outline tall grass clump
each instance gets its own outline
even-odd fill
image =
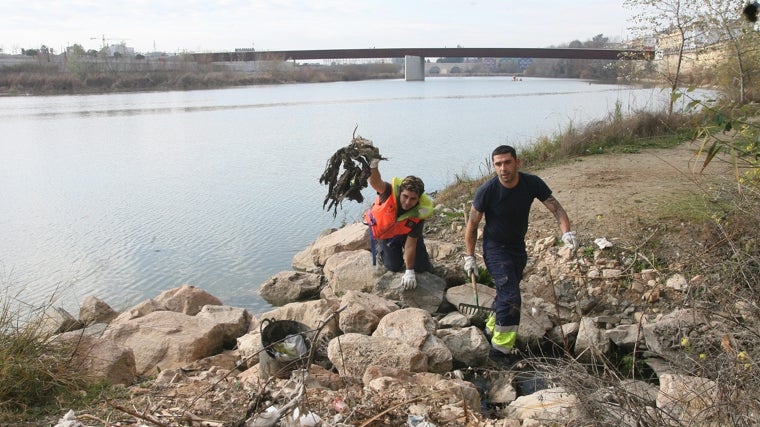
[[[51,340],[51,333],[46,331],[40,316],[31,317],[21,309],[15,300],[6,295],[0,298],[0,422],[6,422],[30,416],[49,408],[56,403],[56,398],[68,391],[77,389],[78,380],[74,373],[69,370],[67,364],[67,357]]]
[[[622,116],[619,104],[615,111],[611,112],[607,118],[592,122],[580,129],[571,123],[561,133],[540,137],[531,146],[520,153],[523,165],[528,167],[559,162],[574,156],[597,154],[609,152],[636,152],[645,147],[670,147],[693,137],[694,129],[691,116],[687,114],[675,114],[669,115],[664,111],[655,112],[647,111],[640,111],[628,116]]]

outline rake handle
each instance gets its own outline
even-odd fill
[[[479,301],[477,287],[476,282],[476,278],[474,272],[471,272],[470,275],[472,287],[473,288],[475,305],[479,307]]]

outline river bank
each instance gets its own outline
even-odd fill
[[[223,67],[205,64],[183,63],[177,69],[171,68],[148,71],[61,71],[56,67],[34,64],[25,64],[18,66],[0,68],[0,96],[23,96],[70,95],[159,91],[219,89],[244,86],[301,83],[322,83],[329,82],[403,78],[403,70],[392,64],[364,64],[336,66],[283,66],[279,67],[265,66],[262,71],[246,72],[230,70]]]

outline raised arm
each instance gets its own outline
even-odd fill
[[[377,193],[381,193],[385,192],[386,187],[386,183],[382,179],[378,167],[379,159],[373,159],[370,163],[370,175],[368,179],[369,184]]]

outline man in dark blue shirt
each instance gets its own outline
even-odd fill
[[[493,278],[497,291],[492,313],[486,323],[486,331],[491,337],[492,349],[505,354],[510,354],[515,344],[520,320],[521,297],[519,286],[527,260],[525,242],[531,205],[536,198],[555,216],[562,234],[562,240],[575,254],[578,244],[567,214],[560,204],[552,195],[552,191],[542,179],[535,175],[519,172],[520,162],[513,146],[501,145],[492,152],[492,160],[496,175],[479,187],[474,197],[465,232],[465,245],[464,268],[468,275],[477,273],[477,264],[474,256],[478,227],[481,220],[485,215],[485,223],[483,235],[483,257],[486,267]]]

